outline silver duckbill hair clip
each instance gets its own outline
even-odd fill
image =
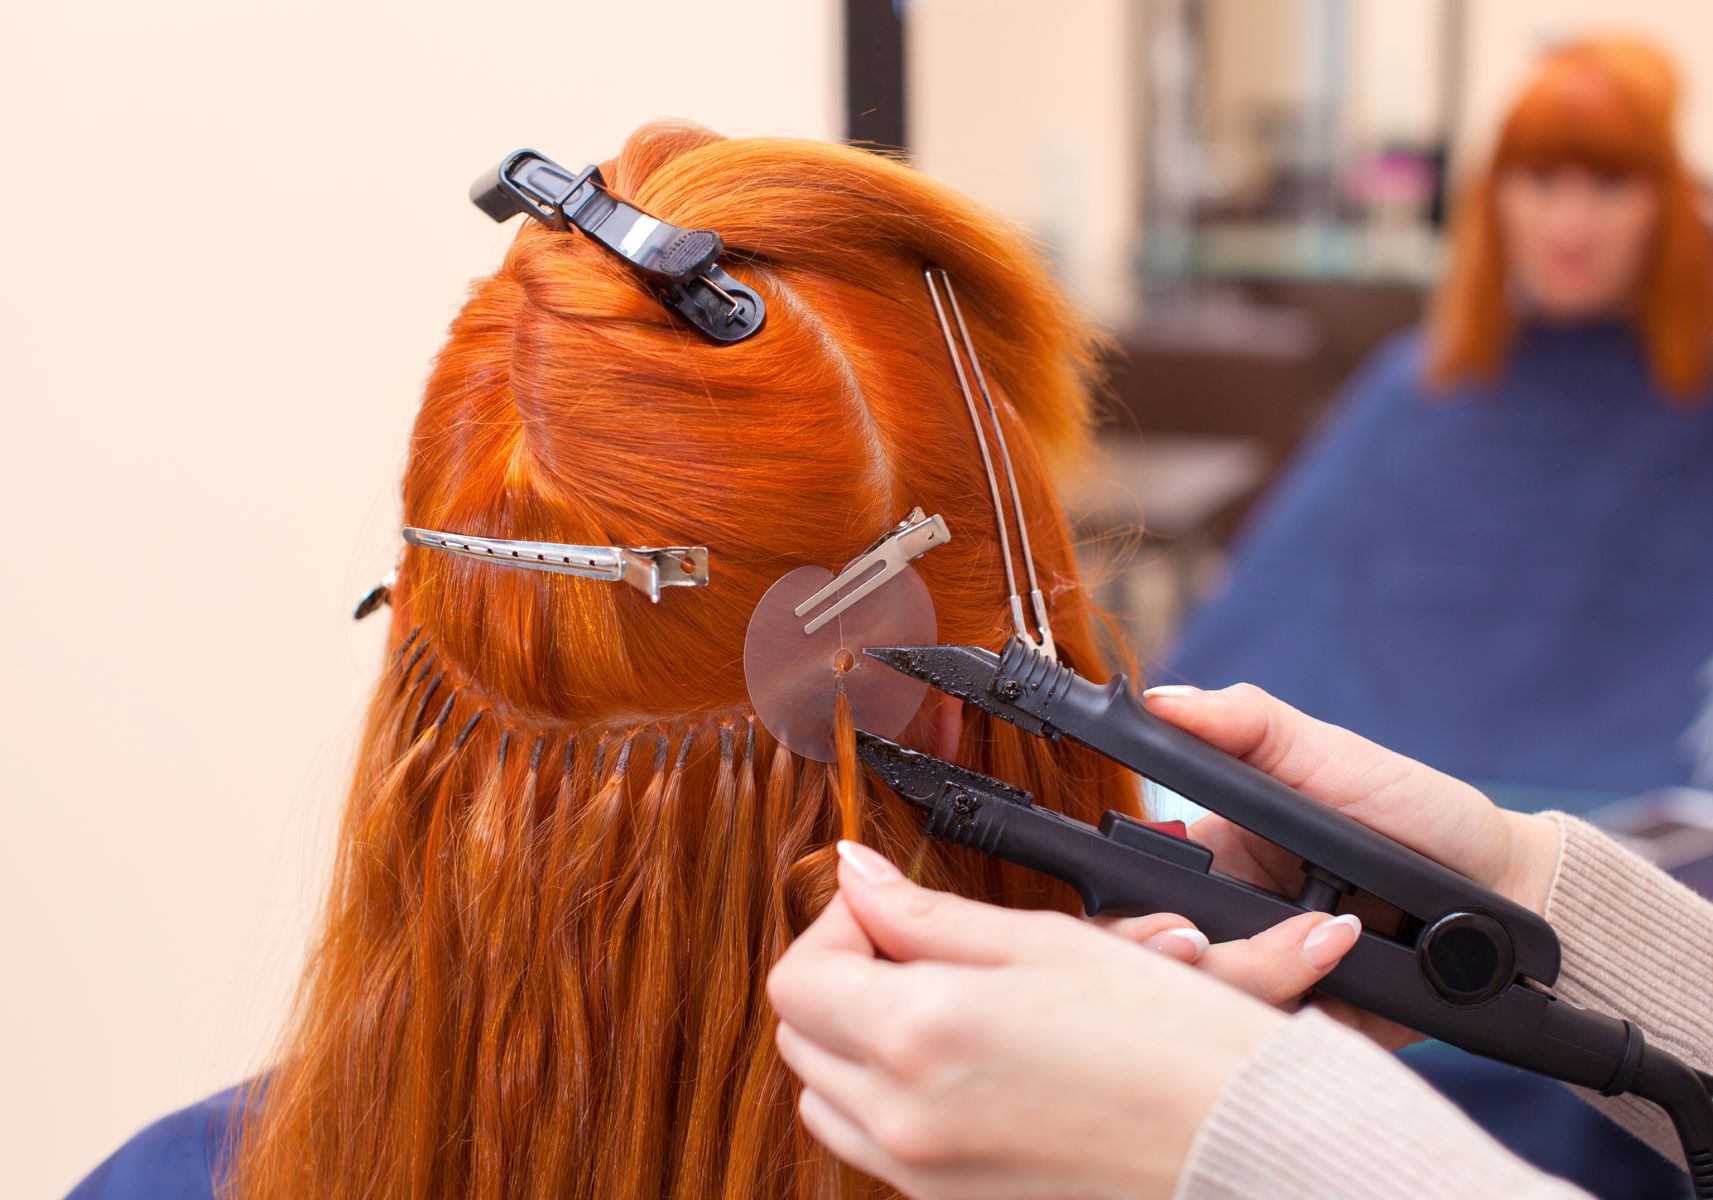
[[[926,516],[918,505],[901,521],[845,567],[834,579],[794,608],[794,615],[804,617],[836,595],[839,599],[808,621],[803,632],[810,636],[903,571],[908,563],[951,539],[942,515]]]
[[[401,532],[406,543],[464,557],[594,580],[626,583],[658,603],[663,587],[706,586],[709,581],[709,554],[706,546],[652,547],[595,546],[509,540],[440,532],[407,526]]]

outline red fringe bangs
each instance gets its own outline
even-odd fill
[[[1575,165],[1605,175],[1644,174],[1658,178],[1674,170],[1677,158],[1670,119],[1633,88],[1626,88],[1612,72],[1581,56],[1570,56],[1545,68],[1515,107],[1503,128],[1494,161],[1498,169],[1514,167],[1541,169]]]

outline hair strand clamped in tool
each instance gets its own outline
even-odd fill
[[[659,291],[663,302],[711,340],[724,344],[739,342],[758,332],[765,321],[765,306],[759,294],[727,273],[716,261],[725,249],[718,232],[683,228],[659,219],[608,193],[599,169],[591,165],[575,173],[526,148],[515,152],[472,184],[471,201],[499,223],[521,212],[558,231],[578,230],[626,262]]]

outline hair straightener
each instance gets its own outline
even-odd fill
[[[1214,941],[1246,938],[1301,912],[1334,911],[1344,897],[1364,892],[1402,911],[1402,923],[1390,933],[1364,928],[1355,945],[1316,990],[1468,1051],[1611,1095],[1634,1093],[1668,1113],[1684,1148],[1697,1198],[1713,1200],[1713,1079],[1646,1041],[1634,1022],[1575,1007],[1550,993],[1561,967],[1558,937],[1544,919],[1146,712],[1122,675],[1097,685],[1017,639],[998,654],[972,646],[869,647],[869,656],[1039,737],[1072,739],[1303,858],[1304,884],[1293,899],[1211,872],[1212,850],[1110,810],[1095,827],[1037,806],[1025,790],[873,735],[858,732],[858,753],[888,786],[925,813],[928,834],[1058,878],[1078,891],[1089,914],[1139,915],[1160,911],[1181,912]]]

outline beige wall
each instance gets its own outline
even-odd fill
[[[1459,151],[1466,156],[1480,152],[1537,54],[1555,42],[1574,35],[1633,33],[1656,40],[1675,58],[1686,80],[1682,130],[1688,154],[1704,173],[1713,173],[1713,89],[1713,20],[1713,4],[1703,0],[1463,0],[1464,91],[1457,99]],[[1370,145],[1389,139],[1419,139],[1435,135],[1442,117],[1440,52],[1449,0],[1345,0],[1348,38],[1348,132],[1353,142]],[[1212,87],[1209,102],[1216,116],[1301,86],[1305,65],[1304,26],[1335,0],[1219,0],[1205,5]]]
[[[527,144],[574,165],[611,154],[634,125],[665,114],[691,117],[725,132],[838,136],[843,125],[837,8],[833,0],[513,5],[169,2],[14,5],[0,43],[5,348],[0,493],[10,547],[1,557],[0,878],[6,965],[0,995],[0,1124],[6,1131],[0,1195],[56,1196],[142,1122],[240,1078],[258,1063],[281,1016],[323,880],[359,714],[374,673],[384,618],[355,626],[348,610],[395,555],[396,485],[418,387],[469,278],[493,268],[512,232],[487,222],[465,199],[470,179],[509,150]]]
[[[1063,278],[1085,302],[1102,312],[1121,311],[1130,284],[1129,250],[1139,211],[1138,113],[1133,103],[1139,0],[916,0],[911,5],[908,47],[909,133],[916,165],[1034,230],[1059,261]]]
[[[909,48],[910,134],[918,165],[1035,230],[1058,258],[1062,276],[1081,300],[1108,317],[1121,318],[1131,309],[1135,226],[1142,206],[1139,152],[1146,136],[1140,75],[1145,26],[1168,17],[1173,0],[912,0]],[[1206,103],[1216,128],[1238,129],[1230,115],[1300,89],[1309,73],[1308,23],[1341,10],[1348,40],[1347,138],[1356,145],[1435,137],[1443,118],[1440,51],[1449,0],[1203,0],[1207,45]],[[1477,154],[1532,59],[1552,40],[1580,32],[1638,32],[1658,39],[1677,57],[1687,81],[1684,130],[1688,153],[1703,174],[1713,178],[1713,83],[1713,20],[1710,0],[1463,0],[1466,87],[1457,104],[1459,162]],[[1205,149],[1211,168],[1226,182],[1242,183],[1256,167],[1252,147],[1235,140]]]

